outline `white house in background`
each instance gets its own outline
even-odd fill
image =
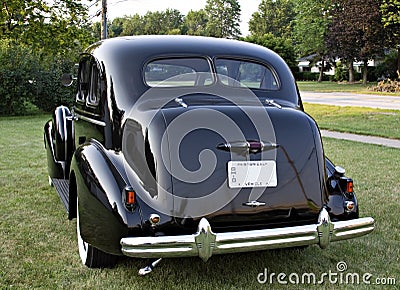
[[[308,72],[319,73],[319,69],[321,65],[321,61],[318,61],[312,65],[311,65],[313,61],[316,56],[316,54],[315,54],[308,56],[298,59],[298,63],[299,71],[302,72]],[[354,71],[358,73],[362,73],[363,63],[364,62],[355,62],[353,63]],[[329,75],[334,75],[335,73],[335,67],[331,66],[328,71],[327,69],[324,73],[324,74]],[[375,66],[375,61],[373,60],[369,60],[368,62],[368,66]],[[335,62],[340,61],[340,59],[336,59]]]

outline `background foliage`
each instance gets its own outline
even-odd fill
[[[6,41],[0,41],[0,84],[0,101],[2,105],[0,108],[0,115],[21,115],[31,113],[35,111],[35,107],[44,111],[51,111],[57,106],[63,104],[70,105],[72,101],[73,87],[63,87],[60,81],[60,77],[63,73],[71,71],[74,66],[74,60],[60,56],[48,56],[35,54],[28,46],[12,44]]]
[[[253,13],[252,17],[249,22],[249,29],[252,35],[262,35],[270,33],[277,37],[291,38],[290,37],[292,33],[293,25],[293,20],[296,16],[295,9],[295,1],[291,0],[262,0],[258,7],[258,11]]]
[[[24,112],[25,105],[28,100],[33,98],[32,89],[33,91],[33,85],[30,81],[35,72],[38,63],[29,55],[29,50],[22,47],[14,46],[16,47],[9,46],[8,42],[3,41],[0,45],[0,61],[1,65],[0,70],[0,100],[2,105],[0,108],[0,115],[20,114]]]
[[[296,58],[296,54],[293,46],[290,40],[286,38],[274,36],[272,33],[267,33],[261,36],[255,35],[251,35],[243,39],[246,41],[257,44],[268,48],[278,53],[287,63],[292,70],[296,70],[297,65]]]
[[[63,72],[70,72],[78,58],[79,52],[90,43],[94,41],[93,33],[87,20],[87,9],[79,1],[71,0],[56,0],[51,2],[39,0],[31,1],[9,0],[1,2],[0,26],[0,115],[16,115],[29,114],[36,110],[50,111],[60,104],[69,104],[73,92],[73,88],[65,88],[60,85],[60,77]]]
[[[175,9],[116,18],[107,24],[109,37],[146,34],[183,34],[240,39],[267,47],[280,54],[289,65],[298,80],[318,80],[353,81],[359,78],[352,70],[352,63],[356,60],[365,61],[374,57],[378,64],[374,69],[364,67],[364,82],[384,77],[397,78],[397,71],[400,66],[396,47],[400,44],[400,0],[394,0],[307,0],[303,1],[285,0],[261,0],[257,11],[253,13],[249,23],[250,35],[243,38],[239,29],[241,8],[237,0],[207,0],[205,7],[197,11],[189,11],[185,16]],[[50,111],[60,104],[68,104],[73,99],[74,89],[60,87],[59,78],[63,72],[72,72],[73,64],[78,61],[79,53],[90,44],[100,39],[100,22],[92,22],[88,20],[88,6],[77,0],[7,0],[0,3],[0,115],[13,115],[28,114],[35,110]],[[297,60],[301,57],[314,56],[313,63],[317,63],[320,70],[319,74],[297,72]],[[338,56],[341,60],[335,76],[329,78],[322,73],[327,66],[336,66]],[[95,0],[89,0],[90,5]]]

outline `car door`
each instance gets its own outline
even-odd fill
[[[106,125],[104,121],[104,101],[102,97],[105,90],[105,84],[103,79],[97,62],[94,57],[85,55],[81,59],[79,66],[78,80],[78,84],[74,110],[74,116],[75,144],[76,148],[92,139],[95,139],[104,145],[104,132]]]

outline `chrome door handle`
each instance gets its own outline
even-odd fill
[[[67,120],[72,121],[77,121],[79,119],[78,115],[73,112],[72,113],[71,115],[66,117]]]

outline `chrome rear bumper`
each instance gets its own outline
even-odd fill
[[[331,242],[359,237],[370,233],[374,228],[374,219],[370,217],[344,221],[332,222],[327,211],[322,208],[317,224],[271,229],[221,233],[214,233],[207,219],[203,218],[199,223],[197,232],[192,235],[147,237],[130,237],[121,239],[122,252],[125,256],[144,258],[157,258],[198,256],[206,262],[213,254],[220,254],[261,250],[318,244],[322,248],[326,248]]]

